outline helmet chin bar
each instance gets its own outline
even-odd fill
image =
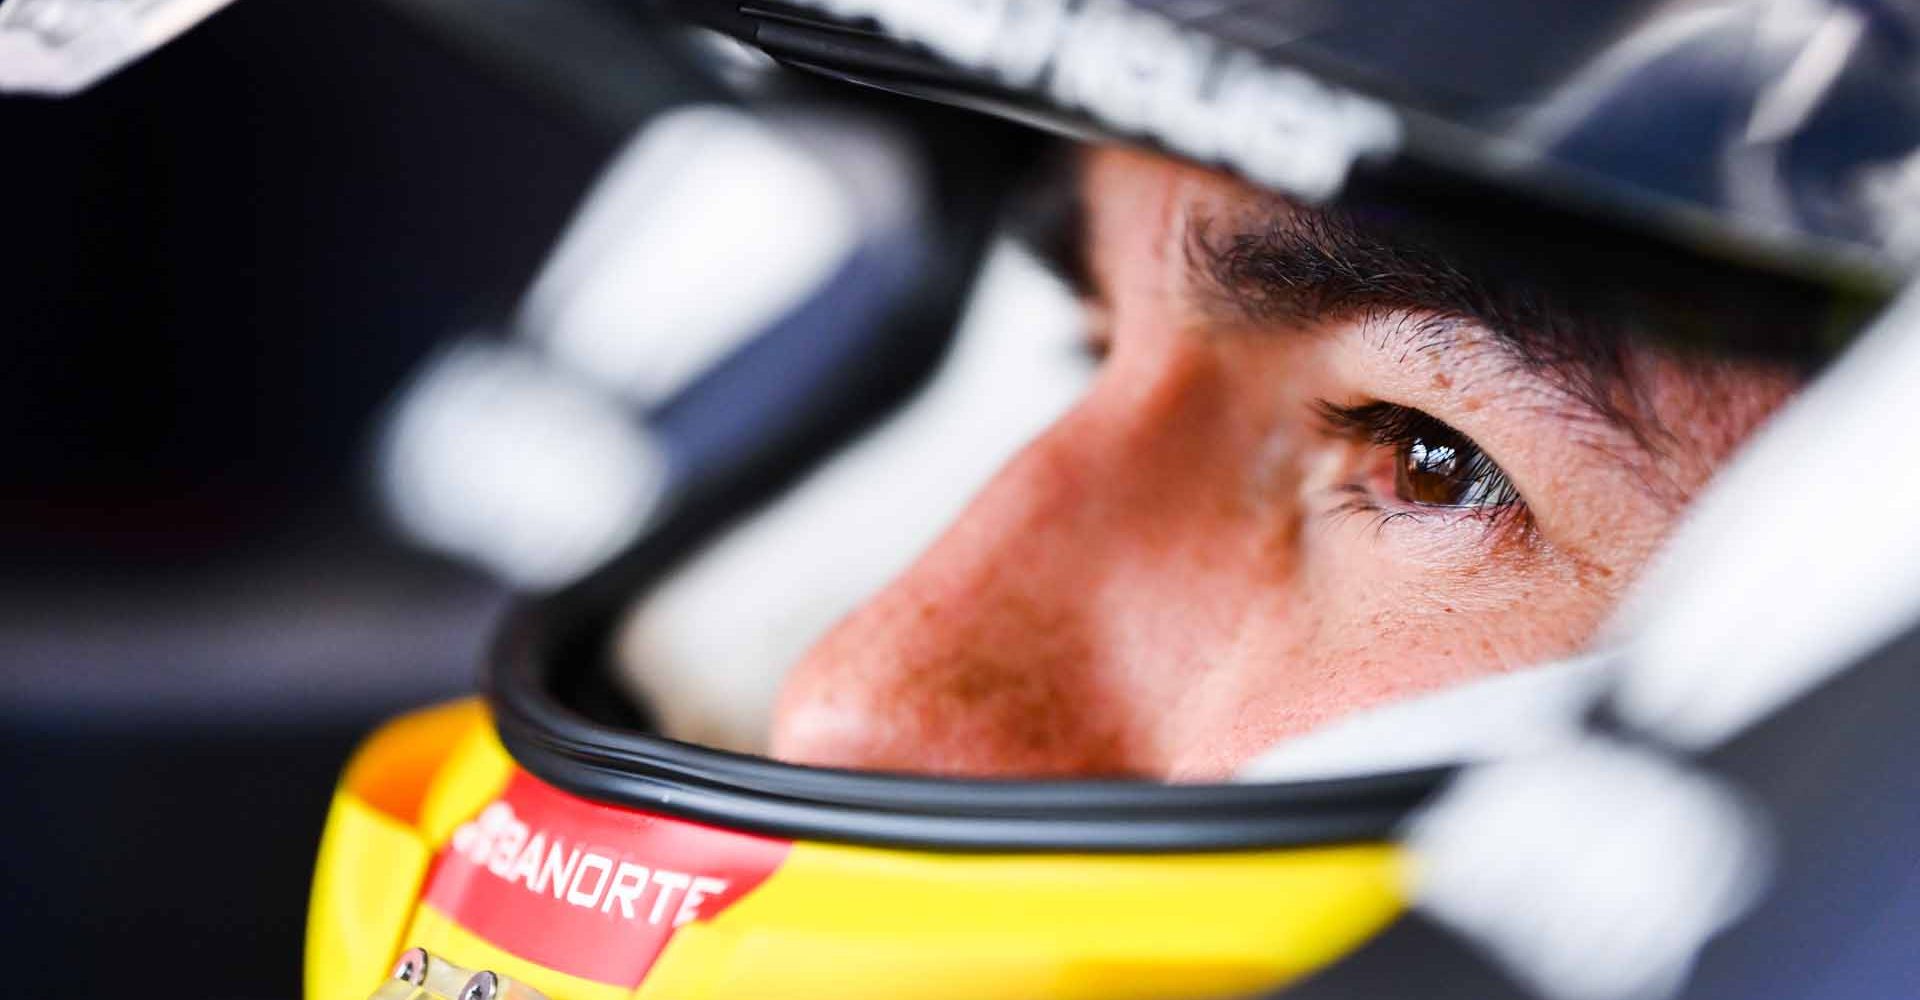
[[[627,697],[611,689],[601,657],[619,609],[561,597],[521,606],[503,629],[487,669],[486,690],[498,736],[516,763],[534,776],[575,795],[614,805],[665,812],[705,824],[770,836],[943,851],[1121,853],[1226,850],[1386,839],[1438,786],[1446,770],[1433,768],[1291,783],[1187,785],[1105,780],[963,780],[807,767],[696,746],[653,735],[632,713]]]

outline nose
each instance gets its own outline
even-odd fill
[[[1141,660],[1209,630],[1186,587],[1210,557],[1197,544],[1210,520],[1234,507],[1205,499],[1234,493],[1211,457],[1234,443],[1214,439],[1223,422],[1208,390],[1216,375],[1202,362],[1162,359],[1152,373],[1105,371],[1088,397],[1002,468],[934,545],[903,574],[824,637],[791,673],[776,712],[771,749],[783,759],[815,765],[959,775],[1045,776],[1142,774],[1152,768],[1151,722],[1161,701],[1176,697],[1177,672]]]

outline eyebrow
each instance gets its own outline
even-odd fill
[[[1624,376],[1625,309],[1589,303],[1583,311],[1552,288],[1568,281],[1520,274],[1525,269],[1500,265],[1498,253],[1470,246],[1478,241],[1457,232],[1420,232],[1408,224],[1366,223],[1343,211],[1301,207],[1279,196],[1255,193],[1228,224],[1205,218],[1190,219],[1183,237],[1189,284],[1206,311],[1219,318],[1262,326],[1324,319],[1343,314],[1396,310],[1472,321],[1492,334],[1492,340],[1517,367],[1540,376],[1578,404],[1578,409],[1626,432],[1650,448],[1660,431]],[[1082,299],[1097,300],[1103,294],[1092,268],[1079,150],[1064,145],[1044,159],[1008,213],[1014,237]]]
[[[1363,222],[1340,210],[1301,207],[1278,199],[1258,198],[1225,225],[1215,218],[1192,217],[1183,236],[1189,288],[1204,311],[1219,318],[1262,326],[1314,322],[1344,316],[1398,312],[1469,321],[1491,335],[1491,341],[1515,367],[1546,382],[1577,405],[1578,412],[1629,433],[1646,446],[1657,431],[1645,407],[1634,405],[1634,388],[1624,374],[1632,318],[1614,305],[1564,293],[1570,278],[1545,273],[1475,239],[1475,234],[1393,222]],[[1454,340],[1452,323],[1426,324],[1435,347]]]
[[[1634,353],[1653,344],[1675,357],[1709,361],[1703,373],[1734,357],[1750,358],[1806,376],[1818,362],[1822,331],[1841,329],[1861,303],[1810,283],[1784,278],[1755,282],[1749,273],[1716,258],[1600,225],[1591,218],[1530,218],[1484,199],[1424,199],[1417,214],[1406,197],[1349,199],[1334,208],[1305,208],[1276,195],[1251,189],[1230,220],[1194,220],[1185,235],[1190,287],[1209,293],[1211,307],[1257,323],[1376,310],[1472,321],[1518,370],[1566,397],[1574,415],[1593,415],[1651,454],[1663,453],[1675,439],[1648,399],[1651,386],[1631,375]],[[1088,244],[1081,147],[1065,142],[1043,157],[1035,177],[1010,207],[1013,235],[1085,300],[1100,298]],[[1449,323],[1430,324],[1438,343]]]

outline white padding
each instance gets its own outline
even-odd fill
[[[475,561],[521,589],[542,590],[563,585],[601,564],[639,532],[658,503],[666,478],[665,460],[652,438],[612,399],[521,345],[473,341],[460,342],[429,363],[403,394],[384,425],[378,456],[378,482],[390,513],[406,533],[422,544]]]
[[[1764,886],[1771,850],[1746,808],[1724,787],[1646,749],[1596,739],[1473,769],[1454,783],[1443,800],[1415,819],[1407,838],[1413,853],[1416,902],[1425,912],[1471,937],[1521,981],[1552,1000],[1659,1000],[1675,993],[1701,944],[1748,908]]]
[[[598,181],[527,297],[515,327],[546,346],[551,355],[643,406],[660,402],[811,295],[860,243],[862,221],[849,193],[822,159],[790,137],[737,109],[699,105],[662,115],[636,136]]]
[[[1489,760],[1564,742],[1578,733],[1580,717],[1602,690],[1612,660],[1596,655],[1495,676],[1356,713],[1278,744],[1243,767],[1236,779],[1249,782],[1308,780]]]

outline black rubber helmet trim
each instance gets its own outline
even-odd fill
[[[593,800],[772,836],[906,848],[967,851],[1166,852],[1252,849],[1388,839],[1406,816],[1436,790],[1449,772],[1435,769],[1335,780],[1289,783],[1178,785],[1126,780],[1026,781],[959,780],[805,767],[690,745],[586,716],[559,697],[572,661],[588,676],[594,659],[563,655],[574,649],[601,647],[605,623],[557,612],[551,603],[528,603],[512,613],[498,638],[487,671],[487,695],[502,742],[519,766],[552,785]]]

